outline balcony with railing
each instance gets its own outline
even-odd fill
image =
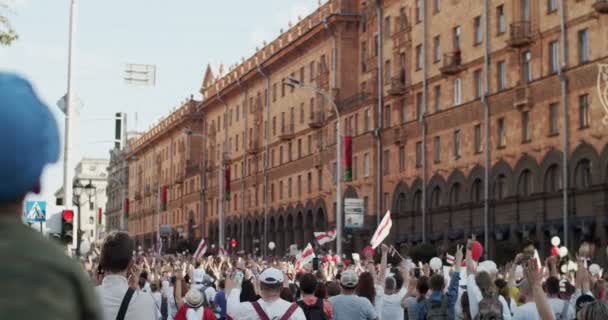
[[[247,150],[248,154],[253,155],[258,154],[260,151],[261,153],[261,144],[259,139],[255,138],[250,138],[248,142],[248,146]]]
[[[139,191],[135,191],[135,196],[134,194],[135,200],[141,200],[141,192]]]
[[[200,172],[200,165],[197,163],[189,163],[186,167],[186,176],[194,176],[199,174]]]
[[[450,53],[444,54],[443,61],[443,65],[440,69],[441,73],[445,75],[453,75],[458,73],[464,69],[462,62],[462,57],[460,49],[456,49]]]
[[[185,174],[184,173],[186,172],[179,172],[181,173],[177,173],[175,177],[175,183],[177,184],[181,184],[183,183],[185,178]]]
[[[405,143],[406,137],[404,128],[400,126],[393,129],[393,143],[397,145],[401,145],[401,144]]]
[[[279,137],[281,140],[286,141],[293,139],[295,134],[294,131],[294,124],[292,123],[290,124],[286,124],[282,125],[281,130]]]
[[[316,112],[311,112],[309,118],[308,126],[313,129],[317,129],[322,127],[323,125],[323,114],[319,111],[314,111]]]
[[[532,29],[530,21],[518,21],[520,22],[515,22],[510,25],[510,35],[507,41],[508,45],[515,48],[526,46],[532,42]]]
[[[596,1],[592,5],[596,12],[602,14],[608,14],[608,0],[594,0]]]
[[[411,38],[410,34],[411,30],[411,27],[407,21],[401,21],[398,19],[394,22],[395,30],[391,36],[393,43],[393,50],[398,51],[407,47],[407,44],[411,42]]]
[[[515,108],[522,110],[529,108],[532,104],[531,102],[530,87],[527,85],[522,85],[515,87],[513,90],[513,104]]]
[[[401,75],[396,77],[392,77],[391,80],[387,86],[387,93],[392,96],[401,96],[405,94],[406,93],[405,74],[405,70],[401,70]]]

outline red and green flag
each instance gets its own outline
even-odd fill
[[[345,177],[345,181],[348,182],[352,181],[353,176],[352,159],[352,136],[344,136],[343,142],[344,144],[344,153]]]
[[[230,166],[225,166],[225,170],[224,174],[225,174],[224,180],[225,194],[225,199],[226,201],[230,201],[231,197],[230,180]]]
[[[162,186],[161,191],[161,211],[166,211],[167,207],[167,186]]]

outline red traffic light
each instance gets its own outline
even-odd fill
[[[237,246],[237,241],[236,239],[232,239],[230,242],[231,247],[233,247],[233,248]]]
[[[66,221],[71,221],[73,219],[74,215],[74,214],[73,210],[63,210],[62,215],[63,220]]]

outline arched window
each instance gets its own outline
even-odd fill
[[[436,208],[440,207],[441,203],[440,202],[440,189],[438,186],[434,188],[431,193],[431,204],[430,202],[431,208]]]
[[[501,200],[505,198],[507,193],[507,191],[506,178],[504,174],[500,174],[496,177],[494,189],[495,193],[495,199],[497,200]]]
[[[472,202],[481,202],[482,188],[482,183],[481,179],[476,179],[473,183],[471,191],[471,198]]]
[[[460,183],[455,183],[452,187],[450,191],[450,204],[453,205],[458,205],[460,202],[460,193],[461,187]]]
[[[525,197],[530,195],[533,191],[533,184],[532,186],[533,178],[532,173],[529,169],[525,169],[521,174],[519,178],[518,185],[518,195],[521,196]]]
[[[422,205],[421,196],[422,198],[421,190],[419,190],[415,192],[413,202],[413,209],[416,211],[421,211],[422,209]]]
[[[398,197],[397,198],[397,203],[396,210],[397,208],[397,213],[403,214],[405,212],[406,204],[406,197],[404,193],[399,193]]]
[[[582,189],[588,189],[591,185],[591,162],[587,159],[582,159],[577,165],[575,171],[575,184],[577,188]]]
[[[561,181],[561,175],[559,171],[559,168],[557,164],[552,164],[548,169],[545,175],[544,183],[545,185],[545,192],[557,192],[561,187],[562,182]]]

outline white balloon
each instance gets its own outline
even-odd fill
[[[431,259],[429,264],[432,269],[435,270],[439,270],[441,269],[443,265],[441,259],[437,257],[435,257]]]
[[[601,270],[600,266],[597,264],[592,264],[589,268],[590,273],[595,276],[600,274]]]
[[[272,240],[270,243],[269,241],[268,247],[270,250],[274,250],[276,246],[276,245]]]
[[[561,271],[563,274],[567,273],[568,269],[568,266],[565,264],[561,266]]]
[[[573,262],[574,261],[569,261],[568,264],[568,271],[578,271],[578,267],[577,263]]]
[[[478,270],[482,270],[487,272],[491,274],[499,272],[498,271],[498,269],[496,263],[492,261],[488,260],[484,261],[479,264]]]
[[[568,254],[568,249],[565,247],[560,247],[558,251],[559,251],[559,256],[562,257],[562,258],[567,256]]]
[[[519,280],[523,278],[524,274],[523,267],[521,265],[517,265],[516,267],[515,274],[517,280]]]
[[[556,247],[560,245],[561,241],[559,237],[558,236],[554,236],[551,240],[551,244]]]

